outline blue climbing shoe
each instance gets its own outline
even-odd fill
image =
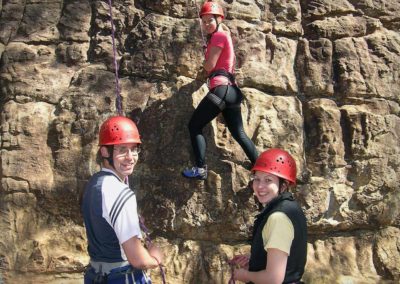
[[[187,168],[182,171],[182,175],[187,178],[192,179],[206,180],[207,178],[207,166],[203,166],[205,167],[197,167]]]

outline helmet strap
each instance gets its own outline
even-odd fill
[[[108,157],[106,157],[102,155],[102,159],[105,160],[107,160],[110,165],[110,166],[114,168],[113,157],[114,145],[105,145],[107,146],[103,146],[101,147],[105,147],[107,151],[108,155]]]
[[[217,32],[219,28],[220,22],[218,22],[218,18],[217,15],[214,15],[214,18],[217,24],[215,31],[213,33]]]
[[[289,186],[288,182],[284,179],[283,178],[279,178],[279,194],[281,194],[287,191],[288,191],[289,187]]]

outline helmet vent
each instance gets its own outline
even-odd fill
[[[126,143],[141,143],[140,136],[137,128],[134,122],[130,119],[126,117],[122,116],[113,116],[108,119],[102,124],[100,128],[99,139],[99,145],[112,145]]]

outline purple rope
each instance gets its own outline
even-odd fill
[[[115,34],[113,18],[112,11],[112,0],[108,0],[109,4],[109,10],[111,26],[112,36],[113,56],[114,69],[115,73],[115,81],[116,85],[115,89],[116,95],[116,107],[119,115],[122,116],[122,99],[121,99],[119,82],[118,73],[118,64],[116,56],[117,50],[116,52],[115,38]]]
[[[147,227],[145,225],[141,216],[139,216],[139,224],[141,229],[144,233],[145,237],[145,241],[147,245],[153,244],[152,243],[152,241],[149,235],[149,231]],[[165,284],[166,284],[166,278],[164,270],[161,263],[159,263],[160,272],[162,279],[162,283]]]
[[[140,215],[139,220],[139,222],[141,230],[144,232],[145,236],[145,240],[146,244],[151,244],[152,242],[151,238],[149,236],[149,231],[145,225],[143,221],[143,219]]]
[[[150,235],[148,228],[145,225],[142,217],[140,215],[139,217],[139,224],[140,228],[143,232],[145,236],[145,241],[146,245],[151,245],[152,243],[152,241],[149,235]],[[161,263],[159,263],[160,272],[163,284],[166,284],[166,279],[165,272],[163,268]],[[129,185],[129,181],[128,177],[126,177],[124,182]]]
[[[231,276],[228,282],[228,284],[235,284],[234,275],[234,265],[233,263],[229,263],[230,267],[230,272]]]

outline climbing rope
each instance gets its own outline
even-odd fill
[[[141,230],[144,232],[145,237],[145,241],[148,246],[152,244],[152,241],[149,235],[149,231],[145,225],[143,221],[143,219],[140,215],[139,220],[139,222]],[[163,284],[166,284],[166,279],[164,270],[162,264],[159,263],[160,272]]]
[[[115,79],[116,106],[118,114],[122,117],[122,100],[120,92],[120,87],[118,73],[119,69],[117,59],[117,53],[115,41],[115,31],[112,10],[112,0],[108,0],[109,6],[109,10],[111,26],[111,32],[113,52],[113,60]],[[196,10],[196,16],[199,22],[204,53],[207,46],[202,26],[201,18],[199,17],[200,13],[196,0],[193,0]],[[139,225],[145,236],[145,241],[147,245],[151,245],[152,241],[150,237],[149,231],[145,225],[141,217],[139,217]],[[233,271],[234,273],[234,265],[231,263],[229,263],[230,267],[230,272],[231,276],[229,280],[228,284],[235,284],[234,276]],[[162,284],[166,284],[165,272],[161,263],[159,263],[159,267],[162,280]]]
[[[234,274],[235,264],[231,261],[228,260],[227,263],[229,264],[230,270],[230,278],[228,282],[228,284],[235,284]]]
[[[193,0],[193,3],[196,9],[196,16],[198,19],[200,27],[202,41],[203,45],[202,44],[203,50],[204,54],[207,47],[207,44],[205,38],[202,26],[202,24],[200,16],[200,12],[198,7],[197,2],[196,0]]]
[[[115,33],[113,17],[112,12],[112,0],[108,0],[109,6],[109,10],[111,26],[111,31],[113,51],[113,59],[115,75],[115,82],[116,86],[115,90],[116,94],[116,105],[117,111],[120,116],[122,116],[122,101],[120,93],[119,79],[118,74],[118,68],[117,55],[115,41]],[[147,245],[149,245],[153,242],[149,236],[149,232],[143,221],[141,217],[139,219],[139,224],[141,229],[144,233],[145,237],[145,241]],[[159,263],[160,272],[162,279],[162,284],[166,284],[165,273],[164,271],[161,263]],[[128,181],[126,178],[125,182],[128,183]]]
[[[117,54],[115,42],[115,33],[113,17],[112,12],[112,0],[108,0],[109,4],[109,10],[111,26],[112,45],[113,49],[113,60],[115,75],[115,79],[116,105],[117,111],[120,116],[122,116],[122,101],[120,93],[120,88],[118,74],[118,69]]]

